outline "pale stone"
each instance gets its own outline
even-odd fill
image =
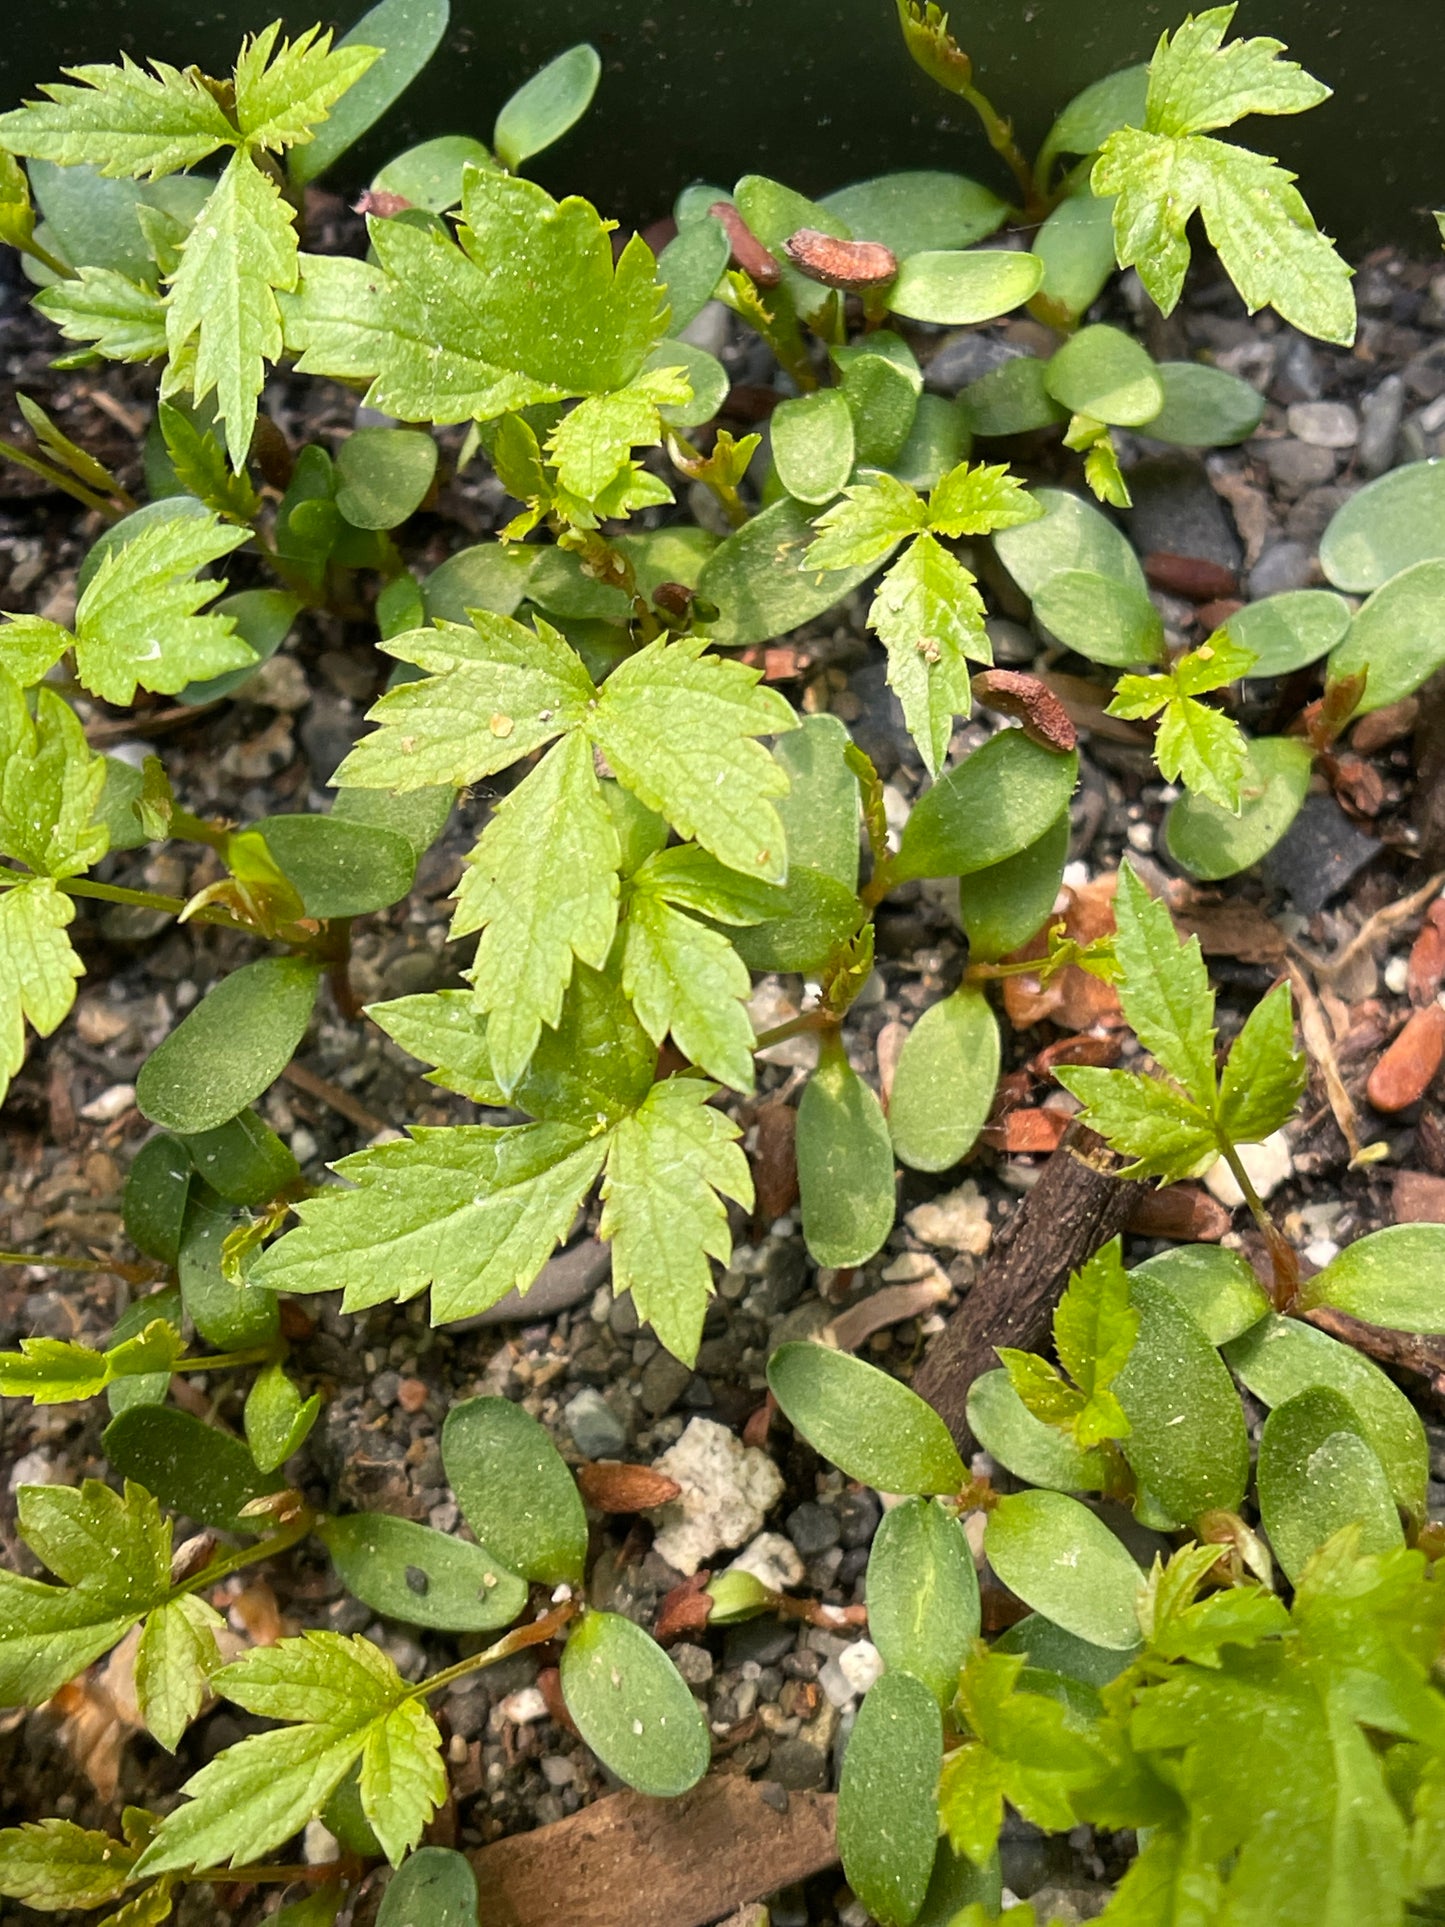
[[[989,1250],[992,1234],[987,1202],[974,1180],[968,1179],[955,1190],[916,1207],[906,1215],[907,1228],[926,1243],[982,1257]]]
[[[1277,1131],[1259,1143],[1239,1147],[1238,1155],[1250,1180],[1262,1201],[1267,1198],[1292,1174],[1293,1164],[1289,1146],[1283,1132]],[[1220,1157],[1206,1174],[1204,1181],[1211,1194],[1228,1209],[1235,1209],[1244,1203],[1244,1197],[1226,1161]]]
[[[759,1449],[745,1446],[724,1426],[704,1418],[692,1418],[676,1443],[654,1461],[654,1469],[678,1481],[680,1496],[651,1514],[659,1528],[654,1544],[659,1556],[684,1575],[693,1574],[716,1550],[741,1546],[760,1530],[768,1510],[782,1495],[785,1482],[771,1459]]]
[[[727,1570],[748,1572],[770,1591],[779,1592],[802,1583],[805,1573],[804,1563],[797,1550],[787,1538],[776,1532],[760,1532]]]

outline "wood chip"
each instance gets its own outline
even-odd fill
[[[913,1282],[887,1286],[848,1308],[823,1329],[820,1339],[842,1351],[853,1352],[876,1332],[911,1317],[921,1316],[949,1297],[952,1287],[947,1276],[935,1261],[927,1276]]]
[[[731,1911],[835,1865],[834,1795],[793,1791],[776,1807],[777,1788],[737,1777],[713,1774],[680,1799],[654,1799],[629,1791],[606,1797],[557,1822],[495,1842],[470,1856],[480,1891],[480,1916],[492,1927],[706,1927]]]
[[[1412,947],[1408,961],[1407,992],[1412,1003],[1420,1007],[1434,999],[1445,976],[1445,900],[1436,898],[1427,908],[1424,921]]]
[[[1366,1087],[1368,1099],[1377,1111],[1395,1113],[1418,1101],[1429,1087],[1445,1057],[1445,1009],[1433,1001],[1424,1008],[1415,1011],[1371,1071]]]
[[[666,1504],[680,1495],[682,1489],[678,1481],[649,1467],[611,1460],[583,1464],[576,1470],[577,1483],[585,1501],[598,1510],[614,1514],[638,1512]]]

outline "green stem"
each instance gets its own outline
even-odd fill
[[[577,1600],[569,1599],[538,1620],[524,1627],[515,1628],[490,1647],[424,1680],[411,1688],[407,1697],[414,1698],[426,1697],[468,1675],[498,1662],[525,1648],[549,1641],[583,1610]]]
[[[172,1590],[167,1603],[188,1594],[195,1593],[212,1586],[235,1572],[287,1551],[312,1531],[318,1516],[310,1508],[304,1506],[295,1518],[271,1537],[224,1555]]]
[[[119,506],[96,493],[74,478],[34,457],[7,441],[0,440],[0,456],[43,479],[50,485],[66,493],[86,507],[105,516],[108,520],[115,521],[121,512]]]
[[[206,1372],[233,1368],[268,1360],[276,1355],[276,1346],[268,1344],[233,1351],[207,1355],[184,1355],[174,1361],[171,1370],[176,1374]]]
[[[710,461],[684,436],[675,429],[668,433],[668,453],[680,472],[694,480],[700,480],[718,502],[733,529],[741,528],[750,520],[750,514],[735,485],[709,472]]]
[[[166,1275],[166,1267],[153,1264],[131,1264],[110,1260],[85,1259],[37,1253],[0,1251],[0,1264],[36,1266],[88,1273],[104,1272],[135,1284],[153,1282]]]
[[[835,1027],[835,1021],[831,1014],[820,1009],[814,1009],[762,1032],[756,1034],[751,1048],[756,1052],[788,1040],[795,1036],[824,1031]]]
[[[1038,218],[1038,197],[1032,170],[1014,138],[1011,120],[997,111],[987,96],[969,82],[955,86],[954,91],[973,108],[983,126],[988,143],[1009,168],[1022,192],[1025,218]]]
[[[194,816],[183,809],[173,808],[170,819],[169,830],[170,837],[203,843],[224,856],[229,838],[230,832],[221,825],[207,822]]]
[[[74,270],[35,239],[33,235],[19,246],[19,251],[30,256],[48,270],[64,280],[76,278]]]
[[[1269,1213],[1252,1182],[1235,1145],[1221,1135],[1220,1149],[1269,1251],[1273,1274],[1270,1294],[1276,1311],[1283,1314],[1294,1305],[1298,1297],[1300,1282],[1297,1257],[1293,1248]]]
[[[183,1875],[185,1882],[246,1885],[267,1883],[280,1884],[303,1881],[316,1886],[338,1878],[338,1861],[313,1865],[301,1864],[263,1865],[193,1871]]]

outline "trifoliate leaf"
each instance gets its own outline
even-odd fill
[[[238,637],[233,617],[198,611],[227,586],[223,580],[198,579],[196,572],[240,546],[251,531],[222,523],[215,516],[177,511],[148,518],[133,535],[108,550],[80,598],[75,619],[77,673],[85,687],[111,703],[130,704],[138,686],[167,695],[180,691],[187,683],[251,664],[254,652]]]
[[[1059,1066],[1056,1078],[1086,1106],[1085,1122],[1122,1153],[1135,1160],[1122,1175],[1133,1177],[1157,1176],[1170,1180],[1201,1175],[1218,1158],[1219,1146],[1208,1113],[1161,1081],[1128,1072]]]
[[[164,1319],[154,1319],[135,1337],[127,1339],[103,1352],[77,1342],[42,1337],[21,1339],[19,1352],[0,1353],[0,1397],[30,1397],[37,1404],[61,1403],[92,1397],[120,1378],[158,1372],[169,1375],[186,1350],[177,1328]]]
[[[440,783],[459,788],[501,770],[582,721],[597,694],[575,651],[540,617],[534,629],[483,609],[473,610],[471,628],[447,622],[393,636],[382,645],[387,652],[428,672],[424,680],[404,683],[380,699],[368,715],[381,726],[355,746],[336,772],[336,785],[409,791]]]
[[[810,568],[824,570],[860,567],[870,568],[886,559],[901,541],[927,527],[927,513],[923,501],[911,487],[885,472],[845,489],[843,497],[814,522],[817,533],[804,558]]]
[[[787,854],[781,821],[771,799],[787,792],[788,780],[755,737],[796,729],[799,721],[781,694],[761,684],[761,671],[703,652],[703,638],[657,641],[622,663],[605,683],[589,730],[623,786],[729,867],[766,882],[781,882],[786,875]]]
[[[151,1609],[164,1604],[170,1593],[171,1529],[150,1494],[127,1481],[124,1497],[94,1479],[78,1487],[20,1487],[19,1529],[30,1548],[63,1584],[53,1585],[0,1570],[0,1704],[36,1706],[116,1642]]]
[[[388,1657],[368,1641],[327,1632],[311,1632],[244,1655],[215,1675],[212,1687],[250,1713],[296,1723],[250,1737],[223,1751],[184,1785],[189,1800],[170,1813],[138,1864],[139,1875],[261,1859],[318,1813],[331,1793],[359,1760],[361,1808],[394,1865],[416,1841],[432,1812],[447,1795],[437,1727]]]
[[[1221,44],[1236,10],[1226,4],[1189,19],[1170,36],[1162,36],[1150,65],[1145,124],[1152,130],[1179,137],[1228,126],[1250,114],[1286,115],[1304,111],[1329,99],[1331,90],[1291,61],[1279,60],[1285,44],[1264,36]]]
[[[1308,1077],[1308,1059],[1295,1047],[1293,1006],[1289,985],[1280,983],[1254,1008],[1231,1048],[1220,1083],[1220,1126],[1234,1143],[1260,1142],[1288,1121],[1300,1099]]]
[[[471,975],[478,1007],[489,1013],[488,1046],[494,1075],[504,1092],[513,1091],[535,1048],[543,1025],[556,1025],[576,957],[600,969],[611,946],[617,918],[620,847],[613,819],[601,795],[589,742],[575,734],[551,749],[541,763],[501,802],[471,854],[458,893],[451,935],[483,931]]]
[[[332,46],[332,34],[315,27],[276,46],[281,23],[275,22],[244,41],[234,69],[236,116],[242,132],[254,146],[277,151],[309,140],[316,125],[327,119],[330,110],[378,57],[378,49],[361,45]]]
[[[927,526],[936,533],[953,538],[984,534],[1038,520],[1045,510],[1026,491],[1024,483],[1002,464],[992,466],[961,463],[946,474],[933,488],[927,504]]]
[[[1165,674],[1121,676],[1107,713],[1134,720],[1163,713],[1155,744],[1155,758],[1162,773],[1169,781],[1182,780],[1187,787],[1228,809],[1237,810],[1249,754],[1242,731],[1230,718],[1196,700],[1201,693],[1224,686],[1250,670],[1256,660],[1253,654],[1220,631],[1210,642],[1182,657]]]
[[[184,245],[179,268],[171,280],[166,315],[172,374],[182,357],[191,357],[187,380],[197,403],[215,392],[217,415],[225,421],[227,446],[233,467],[239,472],[248,454],[267,365],[279,359],[284,344],[277,292],[294,290],[300,275],[293,212],[274,182],[245,151],[235,154],[202,209]]]
[[[208,1680],[221,1664],[214,1631],[225,1623],[220,1614],[196,1594],[185,1594],[152,1611],[145,1621],[135,1661],[135,1677],[138,1707],[149,1731],[166,1750],[173,1753],[187,1727],[201,1708]]]
[[[67,1016],[74,1000],[75,982],[85,969],[65,933],[75,914],[73,901],[47,877],[0,891],[0,1101],[25,1058],[24,1024],[27,1020],[40,1036],[49,1036]]]
[[[251,1270],[251,1281],[276,1291],[313,1292],[345,1287],[343,1309],[358,1310],[390,1300],[407,1301],[432,1285],[432,1319],[437,1324],[485,1311],[514,1288],[525,1290],[570,1227],[578,1207],[601,1167],[606,1143],[571,1125],[543,1122],[510,1129],[476,1126],[415,1130],[413,1138],[360,1151],[335,1167],[357,1189],[326,1190],[297,1207],[300,1224],[271,1247]]]
[[[936,775],[946,758],[956,715],[968,715],[971,700],[967,658],[989,664],[993,653],[984,625],[984,605],[972,574],[931,535],[919,535],[883,576],[867,618],[888,652],[888,680],[903,707],[905,722],[930,775]]]
[[[667,312],[651,252],[638,236],[627,243],[614,268],[607,226],[588,203],[573,196],[558,204],[534,183],[497,172],[465,171],[460,247],[436,230],[373,220],[370,234],[380,266],[307,256],[298,297],[287,305],[287,346],[302,353],[299,369],[346,379],[373,378],[368,403],[405,419],[442,423],[492,417],[533,403],[623,389],[637,375],[649,350],[665,333]]]
[[[1196,935],[1181,944],[1166,905],[1151,897],[1131,866],[1121,866],[1115,902],[1117,928],[1116,955],[1121,975],[1119,991],[1124,1013],[1142,1044],[1193,1099],[1212,1109],[1215,1090],[1214,1049],[1214,999]]]
[[[75,277],[56,282],[35,294],[34,305],[56,325],[66,340],[89,344],[106,359],[121,361],[145,361],[159,358],[167,352],[166,311],[160,294],[111,268],[82,266]]]
[[[644,888],[636,891],[628,904],[623,935],[622,984],[649,1036],[658,1044],[670,1031],[681,1051],[701,1070],[734,1089],[749,1093],[753,1087],[753,1031],[744,1005],[751,992],[751,976],[729,939],[670,906],[658,895]]]
[[[0,143],[12,153],[68,167],[88,163],[108,177],[155,178],[197,165],[220,147],[236,143],[237,133],[195,68],[182,72],[164,62],[153,61],[149,72],[123,55],[120,66],[93,64],[64,70],[80,86],[52,83],[40,89],[46,97],[0,116]]]
[[[96,1908],[123,1895],[139,1850],[101,1832],[83,1829],[71,1821],[52,1818],[0,1831],[0,1895],[47,1913],[77,1908]]]
[[[655,446],[663,439],[659,405],[677,405],[689,399],[692,391],[679,368],[652,370],[621,391],[586,398],[560,420],[546,443],[561,489],[591,504],[630,465],[632,448],[640,445]]]
[[[649,1323],[668,1350],[685,1361],[695,1358],[708,1299],[713,1289],[709,1257],[725,1265],[732,1253],[724,1197],[752,1209],[753,1185],[746,1158],[737,1143],[739,1127],[707,1103],[715,1087],[694,1078],[674,1078],[655,1085],[638,1111],[616,1125],[608,1156],[600,1234],[613,1242],[613,1290],[631,1290],[638,1317]]]
[[[1350,271],[1317,227],[1288,170],[1259,154],[1209,137],[1200,129],[1223,126],[1249,112],[1292,113],[1314,104],[1327,92],[1291,63],[1276,63],[1279,44],[1265,39],[1220,45],[1234,9],[1215,8],[1161,41],[1153,59],[1144,128],[1121,126],[1106,138],[1089,180],[1096,196],[1114,195],[1115,247],[1120,266],[1136,266],[1147,291],[1166,314],[1176,305],[1190,257],[1187,224],[1196,210],[1202,214],[1206,232],[1250,311],[1268,305],[1306,332],[1348,345],[1356,330]]]
[[[108,841],[106,827],[93,821],[105,779],[105,760],[90,753],[79,718],[51,688],[40,689],[33,720],[22,688],[0,667],[0,851],[40,874],[60,879],[84,872],[104,854]],[[0,648],[6,632],[0,630]]]

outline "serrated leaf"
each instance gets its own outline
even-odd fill
[[[104,1833],[81,1828],[70,1820],[50,1818],[0,1831],[0,1894],[43,1912],[98,1907],[123,1895],[139,1850]]]
[[[1347,346],[1354,340],[1356,320],[1349,270],[1314,221],[1289,172],[1266,157],[1198,133],[1180,137],[1125,127],[1108,136],[1090,180],[1097,195],[1114,195],[1115,250],[1121,266],[1135,266],[1148,293],[1166,315],[1176,306],[1191,253],[1185,227],[1196,210],[1202,215],[1206,233],[1250,312],[1269,306],[1306,333]]]
[[[126,1339],[103,1352],[76,1342],[41,1337],[21,1339],[19,1352],[0,1353],[0,1397],[30,1397],[37,1405],[68,1402],[93,1397],[119,1378],[159,1372],[169,1376],[185,1349],[178,1330],[166,1319],[156,1318],[135,1336]]]
[[[943,476],[930,492],[927,507],[927,525],[933,532],[953,538],[989,534],[1038,520],[1044,512],[1039,502],[1027,492],[1024,482],[1010,472],[1006,464],[993,465],[960,463]]]
[[[107,177],[155,178],[194,166],[220,147],[236,143],[236,132],[194,68],[183,72],[156,60],[148,72],[123,54],[120,66],[94,64],[66,69],[68,76],[81,85],[48,84],[40,90],[47,97],[0,116],[0,142],[12,153],[67,166],[92,163]]]
[[[960,1492],[967,1476],[955,1445],[939,1414],[905,1385],[862,1360],[814,1343],[791,1341],[779,1346],[768,1362],[768,1384],[785,1416],[810,1443],[848,1475],[880,1490],[922,1496]]]
[[[1220,1156],[1212,1120],[1204,1110],[1159,1080],[1129,1072],[1061,1066],[1054,1072],[1058,1081],[1085,1105],[1085,1122],[1121,1153],[1134,1160],[1121,1175],[1164,1178],[1167,1182],[1203,1174]]]
[[[651,252],[638,236],[627,243],[614,267],[606,226],[587,202],[572,196],[559,204],[533,183],[500,173],[468,168],[464,175],[460,247],[433,229],[374,219],[370,236],[382,270],[306,256],[299,297],[287,307],[287,344],[302,353],[300,371],[372,380],[368,404],[407,419],[437,423],[488,418],[529,404],[621,389],[637,375],[648,352],[666,331],[666,311]]]
[[[615,392],[585,398],[560,419],[547,441],[547,452],[561,488],[589,505],[597,501],[620,474],[629,469],[634,446],[655,446],[663,439],[659,405],[681,405],[692,393],[681,368],[655,369]]]
[[[588,740],[575,734],[560,742],[498,806],[467,862],[451,927],[452,936],[483,930],[471,975],[478,1008],[489,1013],[488,1046],[494,1075],[504,1092],[513,1092],[536,1047],[543,1025],[556,1025],[576,959],[600,969],[611,946],[618,913],[620,847],[613,820],[601,796]]]
[[[938,1831],[937,1786],[944,1745],[938,1706],[927,1686],[904,1671],[886,1673],[865,1696],[844,1755],[837,1807],[838,1848],[850,1884],[869,1914],[884,1927],[908,1927],[922,1908],[933,1870]]]
[[[74,625],[77,672],[87,688],[111,703],[130,704],[138,687],[170,695],[179,691],[189,682],[253,664],[254,654],[235,632],[234,619],[218,613],[197,613],[226,587],[225,581],[199,578],[197,571],[235,550],[251,531],[224,524],[213,514],[168,507],[150,515],[129,534],[121,524],[79,597]]]
[[[345,1286],[344,1309],[357,1310],[394,1299],[403,1303],[432,1285],[432,1320],[439,1324],[485,1310],[515,1288],[525,1290],[570,1227],[578,1206],[601,1168],[607,1145],[571,1125],[539,1123],[510,1129],[476,1126],[416,1129],[411,1139],[357,1152],[336,1167],[357,1189],[325,1192],[298,1206],[300,1225],[267,1250],[251,1271],[251,1281],[275,1291],[314,1292]]]
[[[622,784],[649,807],[665,817],[683,838],[693,838],[727,866],[767,882],[781,882],[787,874],[787,854],[781,821],[771,799],[786,793],[787,779],[755,737],[794,730],[799,722],[783,696],[761,683],[761,671],[703,652],[704,640],[694,637],[671,643],[661,639],[624,661],[605,682],[588,730]],[[660,731],[656,719],[665,713],[668,727]]]
[[[212,1687],[248,1712],[297,1724],[254,1735],[225,1750],[185,1783],[188,1800],[169,1815],[137,1864],[140,1875],[261,1859],[315,1816],[353,1764],[360,1760],[362,1808],[393,1865],[401,1860],[447,1792],[438,1729],[386,1656],[367,1641],[326,1632],[314,1632],[248,1653],[213,1676]]]
[[[1196,700],[1200,693],[1226,685],[1255,666],[1252,653],[1234,642],[1226,631],[1218,631],[1208,643],[1182,657],[1161,675],[1121,677],[1106,713],[1132,719],[1163,714],[1153,750],[1161,773],[1229,810],[1237,810],[1247,764],[1247,746],[1241,730],[1231,719]]]
[[[906,725],[931,776],[935,775],[947,756],[955,716],[969,714],[971,700],[967,659],[991,664],[992,648],[984,626],[984,605],[972,574],[933,538],[928,534],[918,535],[882,578],[867,618],[888,652],[888,680],[901,702]]]
[[[597,692],[576,654],[552,627],[538,618],[534,629],[480,607],[470,611],[471,628],[445,621],[388,638],[386,652],[427,671],[425,680],[404,683],[381,698],[368,715],[381,726],[355,746],[336,772],[337,785],[410,791],[440,783],[459,788],[499,771],[582,721]]]
[[[1288,1121],[1300,1099],[1308,1078],[1308,1060],[1295,1046],[1293,1003],[1289,984],[1280,983],[1253,1009],[1231,1048],[1220,1084],[1219,1120],[1221,1129],[1236,1143],[1260,1142]]]
[[[673,1078],[653,1086],[639,1110],[616,1125],[607,1157],[600,1236],[613,1242],[613,1290],[631,1292],[638,1317],[651,1324],[658,1339],[676,1356],[689,1362],[695,1355],[713,1286],[709,1257],[726,1265],[732,1253],[724,1197],[752,1208],[754,1187],[746,1158],[737,1142],[739,1127],[706,1102],[716,1087],[692,1078]]]
[[[186,240],[167,302],[167,337],[173,372],[185,360],[189,385],[197,403],[215,392],[217,414],[226,424],[226,443],[234,470],[240,471],[248,454],[266,368],[281,357],[283,342],[278,294],[296,289],[300,271],[293,213],[277,186],[244,150],[232,158]]]
[[[137,1704],[148,1729],[165,1750],[172,1753],[202,1704],[208,1679],[221,1664],[214,1631],[225,1623],[218,1612],[195,1594],[185,1594],[152,1611],[146,1618],[135,1660]]]
[[[445,1473],[468,1524],[483,1542],[526,1578],[552,1585],[581,1583],[589,1538],[586,1516],[574,1479],[544,1426],[522,1408],[499,1396],[471,1398],[450,1408],[442,1428],[441,1450]]]
[[[57,282],[37,293],[33,304],[58,327],[65,340],[92,345],[106,359],[121,361],[145,361],[159,358],[167,352],[166,317],[163,303],[158,293],[111,268],[82,266],[75,277]]]
[[[744,1005],[751,993],[751,975],[726,937],[678,911],[646,889],[632,894],[623,926],[622,984],[648,1034],[658,1045],[670,1031],[683,1054],[707,1074],[734,1089],[749,1093],[753,1087],[753,1030]]]
[[[808,567],[825,570],[874,567],[889,556],[901,541],[926,528],[927,507],[916,491],[890,474],[882,473],[844,489],[843,497],[814,522],[816,534],[805,555]]]
[[[332,32],[315,27],[277,45],[280,23],[276,21],[244,41],[235,65],[235,106],[240,130],[254,146],[278,151],[310,139],[316,126],[327,118],[331,109],[378,58],[378,49],[361,45],[332,46]]]
[[[1214,1063],[1214,998],[1196,936],[1181,944],[1166,905],[1151,897],[1131,866],[1123,865],[1120,871],[1115,901],[1116,953],[1120,970],[1120,996],[1125,1015],[1145,1049],[1201,1104],[1212,1107],[1216,1087]]]
[[[65,1018],[74,1002],[75,982],[85,969],[65,934],[74,916],[74,902],[48,878],[40,878],[0,892],[0,1100],[25,1059],[25,1025],[27,1021],[41,1036],[49,1036]]]
[[[105,761],[91,753],[78,717],[53,689],[39,690],[33,719],[23,690],[8,672],[0,667],[0,850],[43,877],[62,879],[84,872],[106,852],[107,830],[93,820],[105,779]]]
[[[1230,5],[1213,8],[1161,38],[1150,66],[1145,123],[1151,129],[1173,135],[1185,135],[1230,125],[1252,113],[1279,115],[1302,112],[1330,98],[1330,90],[1294,62],[1279,60],[1285,44],[1263,36],[1221,45],[1236,8]]]
[[[198,425],[189,413],[164,401],[158,406],[157,419],[178,484],[216,514],[234,522],[249,524],[259,508],[259,498],[244,472],[234,473],[227,462],[224,451],[214,435]]]
[[[21,1486],[18,1497],[20,1531],[31,1548],[62,1584],[57,1586],[0,1570],[0,1704],[36,1706],[121,1638],[126,1631],[154,1607],[164,1603],[170,1591],[171,1531],[150,1494],[128,1482],[124,1496],[90,1479],[78,1488]]]

